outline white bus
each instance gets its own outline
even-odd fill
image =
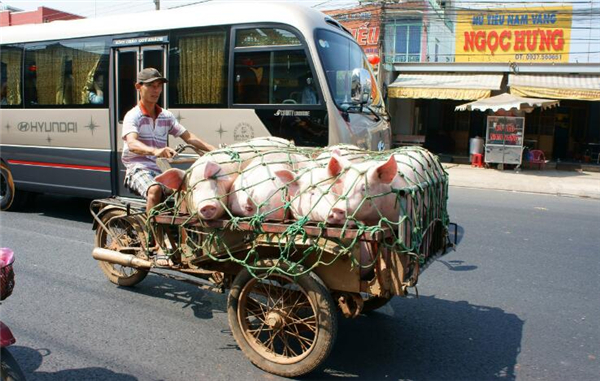
[[[389,119],[370,66],[361,48],[340,24],[319,11],[294,4],[236,2],[205,4],[169,10],[72,21],[58,21],[46,24],[5,27],[0,29],[0,49],[2,96],[0,114],[0,149],[2,170],[1,209],[5,210],[15,205],[14,200],[36,192],[57,193],[86,197],[104,197],[114,195],[130,195],[122,186],[124,170],[120,159],[123,143],[120,137],[123,117],[139,100],[134,85],[137,72],[146,67],[155,67],[169,79],[159,104],[173,113],[187,129],[214,145],[227,144],[255,137],[272,135],[293,140],[299,146],[323,146],[347,142],[372,150],[389,149],[391,138]],[[169,145],[175,146],[180,142],[173,138]]]

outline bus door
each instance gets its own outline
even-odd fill
[[[123,182],[125,175],[125,169],[122,163],[121,158],[123,147],[122,133],[123,121],[125,114],[135,106],[139,100],[139,95],[135,87],[138,72],[145,68],[151,67],[158,69],[166,78],[166,55],[168,51],[166,44],[152,45],[129,46],[115,49],[114,55],[115,59],[115,92],[113,112],[114,124],[117,128],[116,135],[116,161],[118,170],[118,174],[115,179],[116,183],[117,194],[123,196],[132,196],[134,195],[123,186]],[[157,104],[164,108],[166,96],[166,85]]]

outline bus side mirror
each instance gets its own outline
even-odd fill
[[[370,98],[372,89],[371,76],[368,70],[356,68],[352,71],[351,82],[351,98],[353,103],[361,105],[367,104]]]

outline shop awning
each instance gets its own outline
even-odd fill
[[[568,75],[531,75],[509,74],[509,81],[510,93],[521,96],[530,97],[561,99],[581,100],[592,101],[600,101],[600,76],[588,75],[578,75],[574,74]]]
[[[417,74],[407,73],[405,74],[400,74],[397,78],[388,88],[388,96],[395,98],[411,98],[469,100],[480,99],[489,97],[492,90],[500,90],[503,74],[497,74]]]
[[[527,112],[531,112],[534,108],[539,107],[544,109],[560,105],[558,100],[531,98],[527,98],[518,96],[511,94],[504,93],[499,95],[488,98],[475,101],[457,106],[454,111],[485,111],[490,110],[495,112],[500,110],[504,110],[508,111],[513,109]]]

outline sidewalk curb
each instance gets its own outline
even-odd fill
[[[542,195],[559,197],[580,198],[592,200],[600,200],[600,195],[592,195],[586,194],[584,195],[567,193],[545,192],[541,192],[522,190],[510,189],[500,188],[484,187],[480,187],[461,185],[454,185],[450,184],[449,186],[455,188],[471,189],[480,190],[486,190],[506,192],[516,193],[520,193],[536,195]]]
[[[534,194],[542,194],[562,197],[583,198],[595,200],[600,200],[600,172],[550,170],[542,171],[507,171],[484,169],[458,163],[444,163],[444,169],[449,177],[449,186],[474,189],[493,190]]]

